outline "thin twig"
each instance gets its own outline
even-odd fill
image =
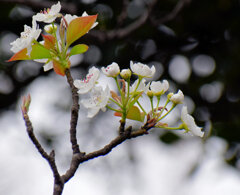
[[[132,23],[127,26],[122,28],[118,28],[114,30],[108,31],[109,32],[100,31],[94,30],[96,31],[91,31],[90,34],[95,37],[99,40],[103,42],[107,40],[110,40],[116,38],[120,39],[124,38],[134,32],[146,22],[155,4],[156,4],[157,0],[152,0],[152,1],[148,6],[148,7],[144,13],[136,20]]]
[[[179,0],[175,7],[174,6],[173,10],[163,17],[159,19],[155,19],[152,17],[150,17],[150,20],[154,26],[159,26],[159,25],[167,22],[172,20],[182,11],[185,6],[191,2],[191,0]]]
[[[73,155],[74,154],[80,153],[79,144],[78,146],[77,139],[76,130],[78,118],[78,114],[80,106],[79,105],[78,100],[79,102],[79,97],[77,92],[77,88],[75,87],[73,83],[73,79],[72,77],[69,69],[66,69],[65,73],[72,92],[72,97],[73,103],[71,111],[70,131],[70,140],[72,144]]]
[[[0,0],[0,3],[15,4],[19,4],[28,6],[37,10],[43,10],[45,8],[49,8],[55,3],[53,2],[47,1],[43,1],[25,0]],[[61,10],[67,13],[73,14],[77,14],[77,8],[76,4],[68,2],[68,3],[61,2]]]
[[[70,169],[63,175],[62,174],[62,179],[65,183],[66,182],[71,179],[74,175],[80,164],[81,164],[89,160],[91,160],[98,157],[106,155],[112,151],[112,149],[119,145],[128,139],[136,138],[137,137],[148,134],[148,130],[151,128],[147,129],[143,129],[143,127],[138,130],[134,131],[132,131],[132,127],[130,126],[121,134],[119,135],[108,144],[106,145],[102,148],[96,151],[83,155],[81,155],[77,154],[73,156]],[[146,125],[145,123],[144,128]]]
[[[54,179],[54,195],[60,195],[63,189],[64,183],[58,171],[55,161],[55,155],[53,150],[50,154],[47,154],[47,153],[42,146],[36,137],[33,130],[32,124],[30,120],[28,115],[25,113],[23,116],[27,130],[28,135],[30,139],[37,149],[38,151],[41,155],[48,163],[50,166],[53,173]]]
[[[117,23],[118,27],[120,27],[125,19],[127,18],[127,9],[129,4],[129,0],[123,0],[122,10],[118,17],[117,18]]]

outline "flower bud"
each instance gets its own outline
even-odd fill
[[[53,34],[53,32],[57,31],[57,27],[54,23],[54,26],[51,24],[47,25],[45,25],[44,28],[45,31],[50,34]]]
[[[130,69],[123,69],[120,73],[121,77],[125,80],[126,80],[130,78],[132,73]]]
[[[181,90],[177,90],[179,91],[175,94],[171,96],[170,101],[171,101],[175,104],[182,104],[184,100],[184,95]]]
[[[21,109],[23,114],[27,114],[28,112],[31,101],[31,97],[29,93],[27,96],[23,96]]]
[[[150,89],[148,92],[147,90],[147,95],[149,98],[153,98],[153,94],[154,95],[152,91]]]
[[[168,94],[167,97],[170,101],[171,97],[175,94],[171,92],[171,93]]]

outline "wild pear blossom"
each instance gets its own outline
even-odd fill
[[[78,93],[80,94],[84,94],[89,92],[95,85],[99,77],[100,73],[99,69],[95,68],[97,67],[91,67],[93,68],[89,69],[89,73],[87,74],[86,79],[80,80],[75,80],[74,83],[75,87],[78,88]]]
[[[160,81],[152,81],[150,86],[151,90],[153,93],[153,94],[157,96],[160,95],[164,94],[168,89],[169,88],[169,84],[167,80],[163,80],[162,82]]]
[[[133,72],[137,75],[142,77],[146,77],[150,78],[151,77],[155,74],[155,70],[156,71],[154,66],[151,67],[151,68],[148,66],[139,62],[137,63],[133,63],[131,60],[130,65],[130,67]]]
[[[136,89],[136,92],[142,92],[147,93],[147,92],[149,88],[150,83],[146,84],[148,85],[145,84],[146,80],[144,79],[142,79],[138,87],[137,86],[138,82],[139,82],[139,79],[137,79],[132,85],[131,87],[130,85],[130,93],[134,92]],[[135,88],[137,87],[137,89]]]
[[[117,63],[113,62],[113,63],[107,66],[106,68],[102,67],[101,69],[104,74],[109,77],[117,77],[120,73],[120,69]]]
[[[81,100],[82,105],[88,109],[88,113],[87,117],[91,118],[95,116],[99,111],[101,109],[104,113],[106,110],[106,106],[110,97],[110,90],[108,86],[107,86],[104,91],[103,88],[100,86],[95,86],[91,92],[91,97],[88,99]]]
[[[25,48],[27,48],[28,54],[29,55],[31,51],[31,48],[33,40],[37,40],[40,35],[41,31],[41,29],[38,29],[37,26],[36,22],[34,19],[32,22],[32,28],[26,25],[24,25],[24,32],[21,32],[21,36],[11,43],[9,44],[12,45],[11,50],[12,51],[15,53],[19,52],[20,51]]]
[[[183,106],[181,114],[181,119],[183,123],[183,126],[186,131],[189,131],[194,135],[198,136],[203,137],[204,133],[204,132],[201,131],[201,128],[196,125],[195,122],[194,118],[190,115],[188,114],[187,107],[185,106]]]
[[[184,100],[184,95],[181,90],[177,90],[179,91],[177,93],[172,95],[170,99],[170,101],[171,101],[175,104],[182,104]]]
[[[45,11],[42,11],[33,16],[33,19],[37,21],[48,23],[52,23],[56,18],[61,16],[62,15],[58,12],[60,12],[61,8],[60,2],[59,2],[56,4],[52,5],[50,9],[49,8],[44,10]]]

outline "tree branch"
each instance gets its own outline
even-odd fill
[[[38,151],[41,155],[48,163],[50,166],[53,173],[54,179],[54,195],[60,195],[63,189],[64,183],[58,171],[55,161],[55,157],[54,150],[49,154],[47,154],[47,153],[41,145],[34,133],[31,121],[30,122],[29,116],[25,113],[23,116],[27,130],[28,135],[30,139],[37,149]]]
[[[110,40],[116,38],[121,39],[127,36],[135,31],[144,24],[147,20],[153,8],[157,1],[158,0],[152,0],[152,1],[148,6],[148,7],[144,13],[136,20],[132,23],[125,27],[121,28],[120,28],[106,32],[100,31],[94,30],[96,31],[91,31],[90,33],[99,40],[103,42],[107,40]]]
[[[45,8],[50,8],[54,3],[55,2],[47,1],[42,1],[24,0],[0,0],[1,3],[14,4],[19,4],[28,6],[37,10],[43,10]],[[68,2],[68,3],[61,2],[61,10],[67,13],[73,14],[77,14],[77,8],[75,4],[73,3]]]
[[[129,4],[129,0],[123,0],[122,10],[118,17],[117,18],[117,23],[118,27],[121,26],[125,18],[126,20],[127,16],[127,9]]]
[[[112,149],[119,145],[128,139],[136,138],[137,137],[148,134],[148,130],[151,128],[147,129],[145,129],[143,128],[148,126],[147,125],[146,123],[143,127],[138,130],[134,131],[132,131],[132,127],[131,126],[126,129],[123,133],[119,135],[108,144],[106,145],[102,148],[96,151],[83,155],[81,155],[77,154],[73,156],[70,168],[65,174],[61,176],[63,181],[66,182],[73,177],[80,164],[81,164],[89,160],[102,156],[106,155],[112,151]]]
[[[78,100],[79,102],[79,97],[77,92],[77,88],[75,87],[73,83],[73,79],[72,77],[69,69],[66,69],[65,72],[67,79],[68,82],[70,86],[72,93],[72,99],[73,103],[71,111],[70,131],[70,139],[72,146],[73,154],[74,154],[80,153],[79,144],[78,146],[77,139],[76,130],[78,118],[78,114],[80,106],[79,105]]]
[[[150,17],[150,20],[154,26],[159,26],[159,25],[167,22],[172,20],[182,11],[185,6],[191,2],[191,0],[179,0],[175,7],[174,7],[172,11],[165,16],[159,19],[155,19],[152,17]]]

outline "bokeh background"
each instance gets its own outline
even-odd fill
[[[89,45],[89,50],[84,54],[72,58],[72,74],[75,79],[83,78],[90,66],[106,66],[116,61],[121,68],[128,68],[130,60],[137,61],[150,65],[155,65],[157,73],[153,79],[158,80],[167,79],[170,83],[171,89],[175,92],[180,88],[185,94],[185,102],[188,106],[198,125],[203,127],[209,137],[203,140],[179,133],[153,129],[151,135],[124,143],[110,155],[84,164],[79,170],[75,179],[67,184],[65,194],[77,194],[81,193],[90,194],[162,194],[166,195],[179,194],[240,194],[239,162],[240,152],[240,89],[240,0],[163,0],[131,0],[111,1],[89,0],[67,0],[61,1],[62,13],[81,15],[85,10],[89,14],[98,14],[99,25],[78,41]],[[47,164],[40,156],[27,138],[19,107],[21,96],[31,92],[32,102],[30,114],[36,133],[40,140],[49,151],[53,148],[57,151],[58,163],[64,173],[69,164],[70,150],[67,131],[69,127],[69,113],[71,102],[70,92],[64,77],[55,75],[53,71],[44,72],[41,64],[33,62],[5,62],[12,56],[9,43],[15,40],[23,30],[24,23],[31,26],[31,18],[33,14],[51,6],[57,1],[22,0],[0,0],[0,156],[0,171],[2,176],[0,180],[0,194],[51,194],[52,176]],[[112,112],[101,113],[92,120],[86,118],[84,107],[81,109],[79,123],[79,133],[80,145],[85,151],[89,152],[105,145],[116,135],[118,126],[118,119],[114,118]],[[166,121],[173,125],[179,121],[179,110],[175,110],[173,117]],[[111,81],[102,79],[101,83],[111,83]],[[130,120],[129,124],[139,126]]]

